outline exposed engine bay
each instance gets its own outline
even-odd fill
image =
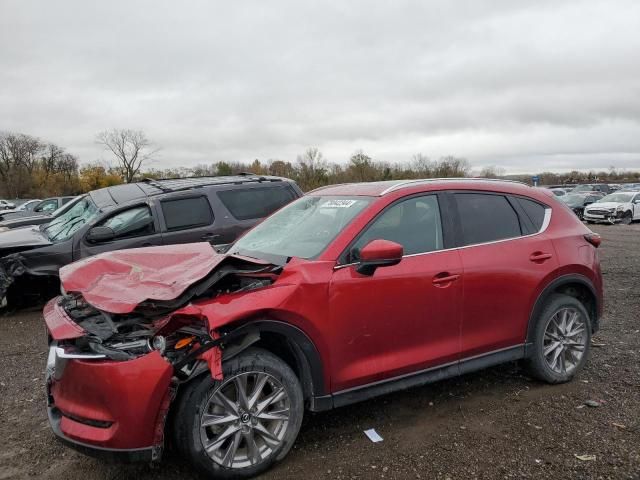
[[[240,258],[226,257],[209,274],[192,285],[175,299],[159,301],[148,299],[140,303],[129,313],[113,313],[97,308],[89,303],[80,292],[74,292],[58,297],[57,303],[74,323],[86,332],[81,336],[58,342],[67,354],[92,356],[117,361],[128,361],[157,350],[172,365],[178,377],[186,378],[192,375],[197,366],[199,372],[211,360],[209,351],[215,347],[224,348],[246,334],[241,328],[228,332],[209,332],[207,320],[195,315],[179,313],[179,309],[199,299],[212,299],[221,296],[263,288],[272,284],[280,273],[281,267],[269,264],[253,263]],[[213,370],[210,362],[209,368]]]

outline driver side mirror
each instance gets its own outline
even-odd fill
[[[376,239],[366,244],[359,252],[359,257],[360,261],[356,268],[357,272],[364,275],[372,275],[378,267],[382,267],[396,265],[401,261],[403,254],[403,246],[397,243],[391,241],[380,239]]]
[[[113,240],[115,238],[115,234],[114,230],[109,227],[103,226],[96,226],[89,230],[86,237],[87,241],[94,243],[109,241]]]

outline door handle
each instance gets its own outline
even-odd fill
[[[202,241],[203,240],[210,241],[220,237],[222,236],[220,234],[206,233],[200,237]]]
[[[458,280],[461,276],[458,274],[451,274],[448,272],[444,272],[437,275],[433,278],[432,283],[436,286],[440,287],[444,287],[454,281]]]
[[[540,252],[533,252],[535,253],[531,254],[529,258],[531,262],[537,263],[541,263],[552,258],[552,254],[548,253]]]

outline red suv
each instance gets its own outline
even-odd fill
[[[200,471],[223,478],[254,476],[285,456],[296,439],[305,410],[321,411],[509,361],[524,359],[532,376],[550,383],[568,382],[584,367],[602,310],[602,281],[596,248],[601,241],[549,192],[513,182],[453,179],[385,182],[332,186],[313,191],[275,213],[236,242],[226,254],[218,254],[206,243],[123,250],[92,257],[60,269],[66,294],[49,302],[44,312],[51,342],[47,373],[49,420],[56,435],[74,447],[90,452],[157,460],[167,437]]]

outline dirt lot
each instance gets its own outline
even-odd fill
[[[517,478],[640,478],[640,225],[606,226],[593,228],[604,236],[601,252],[606,290],[606,311],[601,331],[595,336],[590,363],[573,383],[552,387],[526,378],[515,363],[325,413],[306,416],[297,444],[286,460],[263,478],[421,478],[426,479]],[[169,454],[160,465],[109,465],[81,455],[58,444],[47,426],[43,381],[47,349],[39,309],[0,318],[0,479],[32,477],[58,479],[181,479],[198,478],[180,460]],[[382,443],[372,444],[362,432],[373,427],[385,438]],[[583,406],[588,399],[602,402],[600,407]],[[575,456],[594,455],[596,460],[580,460]]]

